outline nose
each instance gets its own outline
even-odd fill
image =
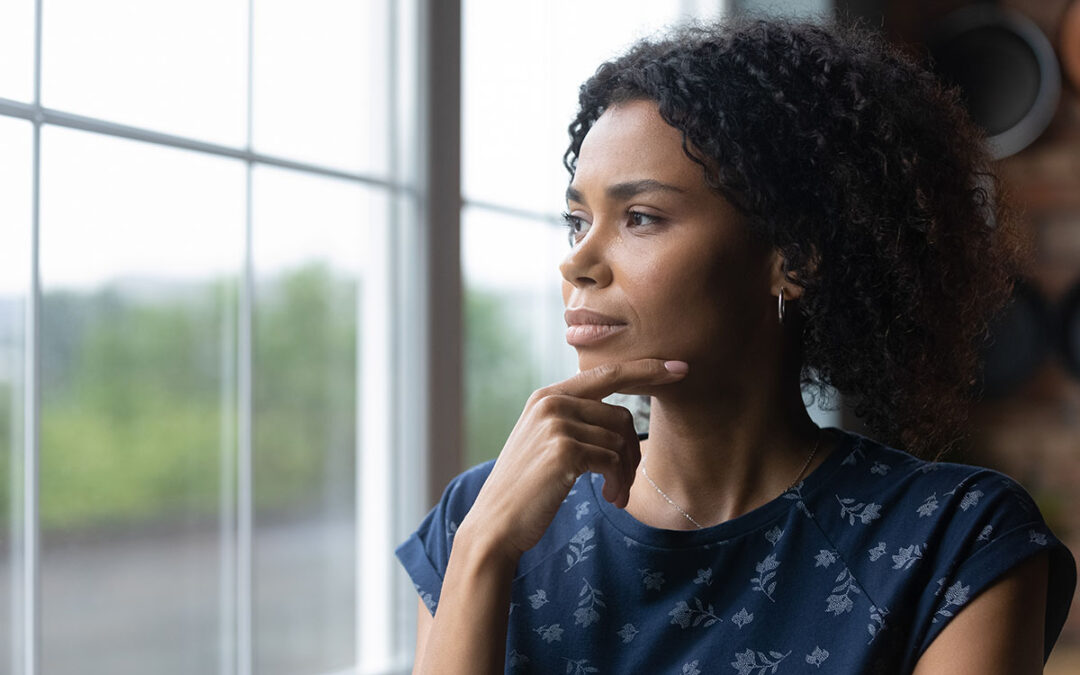
[[[574,286],[579,288],[592,285],[599,287],[603,287],[611,283],[612,271],[607,258],[609,254],[608,246],[598,228],[598,223],[594,223],[584,238],[574,246],[559,265],[560,273],[565,280]]]

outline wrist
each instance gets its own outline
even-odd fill
[[[513,548],[509,543],[508,538],[499,536],[496,529],[473,521],[466,517],[456,531],[453,541],[452,554],[473,566],[492,572],[514,572],[522,553]]]

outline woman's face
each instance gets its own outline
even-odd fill
[[[567,191],[568,219],[574,246],[561,264],[563,302],[569,310],[584,308],[606,315],[622,326],[614,328],[568,327],[567,341],[576,347],[581,371],[606,363],[647,357],[684,360],[690,364],[690,373],[714,379],[755,363],[751,356],[768,321],[776,322],[775,296],[770,295],[771,269],[775,259],[771,249],[748,238],[733,206],[706,186],[701,166],[690,160],[683,151],[681,133],[663,121],[653,101],[631,101],[609,108],[589,131],[581,146],[575,175]],[[568,324],[579,321],[568,310]]]

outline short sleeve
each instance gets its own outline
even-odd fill
[[[444,491],[438,503],[425,517],[415,532],[395,550],[395,554],[412,581],[421,600],[430,612],[434,615],[457,527],[468,512],[494,464],[493,460],[473,468],[454,478]]]
[[[1013,480],[996,472],[978,471],[956,487],[950,501],[951,513],[941,541],[940,567],[920,602],[924,633],[918,651],[921,655],[962,607],[1027,559],[1044,552],[1048,555],[1048,582],[1045,624],[1044,659],[1048,656],[1061,631],[1070,606],[1076,583],[1076,566],[1072,555],[1047,527],[1036,505],[1026,491]]]

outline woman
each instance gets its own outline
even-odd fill
[[[816,427],[805,411],[801,386],[833,385],[888,444],[935,457],[958,439],[987,317],[1004,303],[1023,253],[1007,212],[989,199],[988,159],[956,96],[877,38],[853,29],[751,20],[682,30],[665,40],[640,43],[584,83],[566,161],[572,177],[566,194],[571,250],[561,265],[568,341],[578,352],[580,373],[532,394],[498,459],[456,477],[431,515],[397,552],[421,594],[416,673],[660,673],[1039,673],[1065,619],[1075,583],[1075,564],[1022,489],[1001,473],[925,460],[853,433]],[[639,439],[627,409],[600,401],[615,392],[651,396],[650,432]]]

